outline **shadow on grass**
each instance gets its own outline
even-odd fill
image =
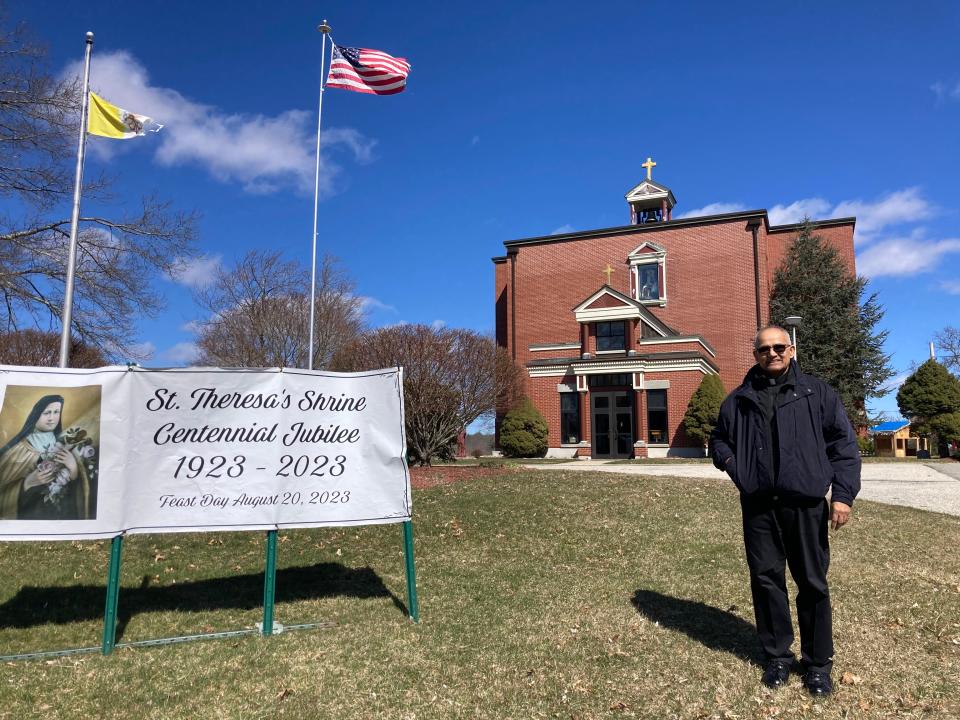
[[[662,626],[680,631],[692,639],[712,649],[727,652],[756,665],[763,665],[763,658],[757,640],[755,627],[730,612],[696,601],[673,597],[649,590],[641,590],[634,592],[632,603],[639,613]]]
[[[122,587],[119,601],[117,635],[118,641],[132,617],[140,613],[170,611],[200,612],[224,609],[250,610],[263,606],[263,573],[257,573],[150,587],[150,576],[145,575],[138,588]],[[103,618],[106,592],[105,586],[79,585],[64,587],[24,587],[12,598],[0,606],[0,627],[26,628],[49,623],[63,624]],[[406,605],[385,586],[379,575],[370,568],[350,568],[338,563],[320,563],[315,565],[286,568],[277,571],[275,600],[279,603],[339,596],[362,598],[389,597],[401,612],[407,613]]]

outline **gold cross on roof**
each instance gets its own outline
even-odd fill
[[[606,273],[607,277],[607,285],[609,285],[611,280],[611,276],[614,271],[614,269],[608,264],[607,266],[602,272]]]
[[[647,168],[647,180],[652,180],[652,168],[658,164],[651,160],[653,158],[648,157],[646,162],[641,164],[641,167]]]

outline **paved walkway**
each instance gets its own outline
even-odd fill
[[[941,463],[872,462],[862,464],[862,488],[858,498],[889,504],[905,506],[960,516],[960,463]],[[541,470],[581,470],[642,475],[662,475],[697,478],[708,478],[730,482],[726,475],[707,463],[645,464],[639,462],[632,464],[616,464],[601,460],[580,460],[570,463],[544,464],[530,464],[530,468]]]

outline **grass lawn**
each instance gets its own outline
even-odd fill
[[[935,456],[927,459],[919,459],[915,456],[907,457],[881,457],[873,455],[861,458],[864,463],[890,463],[888,462],[903,463],[949,463],[958,462],[952,458]]]
[[[646,465],[657,464],[663,464],[667,465],[674,464],[712,464],[712,459],[705,457],[690,458],[682,457],[670,457],[666,458],[633,458],[611,461],[610,464]]]
[[[400,528],[396,525],[280,533],[277,620],[285,624],[332,620],[330,629],[116,651],[112,656],[87,655],[5,664],[0,682],[0,718],[550,718],[960,718],[960,518],[858,501],[852,523],[834,536],[831,574],[837,651],[834,698],[815,702],[807,698],[797,676],[779,693],[761,688],[736,494],[729,485],[712,481],[576,472],[568,471],[463,470],[463,481],[416,490],[414,499],[421,624],[406,618]],[[134,536],[125,541],[119,642],[253,626],[261,618],[263,537],[260,533]],[[109,543],[0,544],[0,654],[99,644]]]

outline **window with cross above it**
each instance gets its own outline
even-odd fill
[[[621,321],[615,322],[600,322],[596,323],[596,348],[598,352],[603,351],[608,351],[625,350],[626,346],[626,327],[625,322]]]

